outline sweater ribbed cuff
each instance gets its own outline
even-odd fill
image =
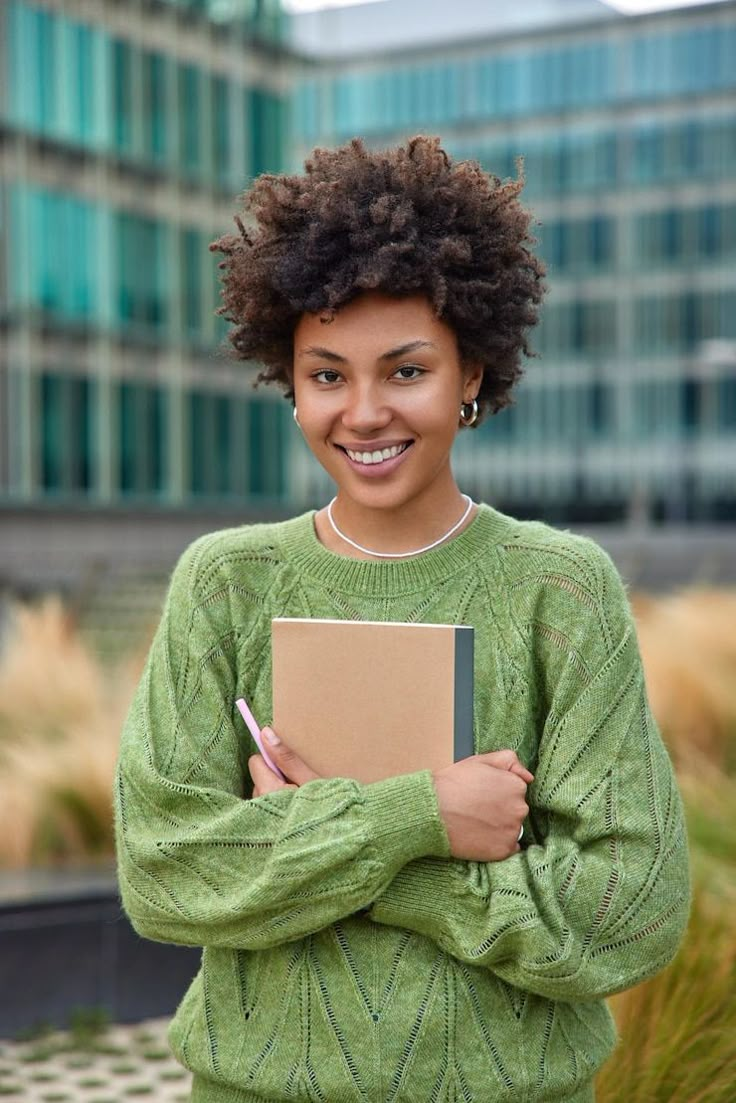
[[[374,824],[371,833],[372,840],[388,865],[394,857],[398,867],[418,857],[429,855],[448,858],[451,852],[449,838],[440,810],[431,770],[426,769],[364,785],[365,806]]]
[[[408,928],[422,932],[443,926],[456,884],[453,862],[439,861],[431,857],[416,860],[400,869],[390,883],[372,905],[368,914],[374,921],[388,925]]]

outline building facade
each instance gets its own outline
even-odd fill
[[[333,486],[307,452],[280,391],[251,387],[257,368],[229,360],[218,305],[217,259],[207,243],[232,228],[237,197],[260,171],[298,170],[314,144],[340,144],[356,134],[381,147],[418,132],[437,133],[454,156],[475,158],[500,177],[514,176],[520,155],[550,288],[516,404],[458,439],[454,466],[463,490],[511,512],[557,520],[734,520],[736,505],[736,2],[725,2],[638,18],[623,17],[590,0],[578,0],[574,18],[516,25],[487,33],[364,54],[350,48],[349,11],[324,14],[318,42],[330,45],[330,18],[341,19],[343,50],[317,56],[294,48],[275,0],[8,0],[0,9],[0,518],[12,511],[180,511],[283,515],[325,502]]]
[[[303,71],[295,100],[293,160],[296,166],[315,144],[335,145],[359,133],[373,146],[383,147],[414,133],[439,134],[450,154],[475,159],[500,178],[514,177],[522,155],[526,182],[522,198],[537,219],[538,250],[547,262],[549,291],[532,344],[540,357],[529,362],[515,403],[458,440],[455,468],[464,489],[519,514],[564,519],[736,520],[736,3],[726,2],[631,18],[596,5],[577,20],[533,26],[518,20],[511,30],[459,39],[448,34],[443,44],[361,54],[350,50],[350,9],[330,33],[329,13],[321,13],[321,39],[339,41],[340,58],[311,58],[312,72]],[[316,26],[303,39],[317,49]],[[370,12],[356,11],[356,29]],[[408,21],[410,0],[398,10]],[[373,4],[374,21],[383,5]]]
[[[284,403],[251,387],[253,371],[229,362],[222,348],[227,326],[215,313],[219,298],[217,260],[207,244],[232,228],[237,196],[257,173],[281,169],[286,141],[290,72],[279,4],[270,0],[171,2],[160,0],[11,0],[0,7],[0,411],[0,508],[62,510],[74,505],[122,510],[150,506],[196,509],[203,504],[283,499],[286,481],[277,446],[289,416]]]

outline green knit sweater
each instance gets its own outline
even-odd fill
[[[201,968],[181,1003],[168,1033],[177,1058],[194,1073],[194,1103],[435,1103],[593,1099],[593,1076],[614,1046],[617,1034],[603,998],[651,976],[672,960],[689,915],[690,879],[682,805],[669,759],[650,711],[632,614],[622,581],[609,556],[592,540],[536,522],[520,522],[483,503],[469,527],[444,545],[407,560],[357,560],[330,552],[316,538],[313,510],[285,522],[237,527],[201,537],[185,551],[173,573],[165,609],[124,729],[116,781],[116,823],[121,899],[135,929],[147,939],[204,947]],[[256,750],[234,703],[243,694],[262,725],[271,719],[270,625],[273,615],[472,624],[475,630],[475,753],[511,747],[534,773],[522,851],[504,861],[485,863],[453,859],[429,769],[366,785],[344,778],[320,779],[253,799],[246,758]],[[329,694],[330,668],[325,656],[324,689]]]

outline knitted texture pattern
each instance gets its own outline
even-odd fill
[[[204,947],[202,963],[170,1026],[174,1053],[194,1074],[194,1103],[471,1103],[593,1100],[592,1077],[614,1047],[617,1035],[604,998],[653,975],[674,957],[686,924],[691,896],[687,844],[680,795],[647,699],[635,627],[624,585],[609,555],[592,540],[536,522],[521,522],[483,503],[470,525],[450,542],[407,560],[358,560],[330,552],[316,538],[313,510],[285,522],[244,526],[202,536],[185,551],[173,572],[165,608],[124,728],[116,779],[116,831],[121,899],[135,929],[147,939]],[[271,719],[270,626],[274,615],[468,624],[475,628],[474,752],[513,748],[534,774],[522,850],[505,861],[484,863],[453,859],[429,769],[365,785],[345,778],[320,779],[252,799],[247,757],[257,750],[234,705],[244,695],[262,725]],[[330,656],[324,655],[324,692],[330,693]]]

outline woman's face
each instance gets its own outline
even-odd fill
[[[300,427],[312,452],[337,484],[341,493],[368,507],[395,508],[418,497],[445,492],[451,484],[450,450],[459,426],[460,405],[477,395],[483,371],[463,372],[454,331],[435,315],[429,301],[424,295],[396,298],[380,292],[366,291],[340,309],[330,324],[322,324],[319,315],[304,314],[296,326],[294,337],[294,391]],[[391,457],[377,461],[376,452],[390,449]],[[351,459],[347,449],[359,455]]]

